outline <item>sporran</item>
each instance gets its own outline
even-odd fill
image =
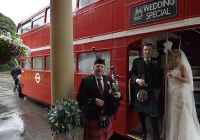
[[[148,95],[146,90],[142,89],[144,90],[140,90],[137,94],[137,98],[139,100],[137,101],[144,102],[148,99]]]
[[[101,116],[99,119],[99,123],[100,127],[103,127],[104,128],[108,126],[109,122],[109,117],[107,116]]]

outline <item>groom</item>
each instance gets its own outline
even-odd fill
[[[153,47],[151,43],[148,43],[143,46],[142,47],[142,51],[143,57],[137,58],[133,60],[133,62],[131,72],[131,78],[134,83],[133,87],[134,89],[131,94],[132,94],[132,102],[134,107],[138,112],[142,127],[142,134],[141,138],[142,140],[146,140],[147,138],[147,131],[146,127],[145,118],[146,115],[150,115],[151,124],[153,129],[153,132],[154,140],[159,140],[158,125],[158,121],[157,116],[158,118],[158,112],[157,99],[154,92],[154,89],[158,88],[159,83],[158,79],[160,71],[160,67],[157,59],[153,57],[152,56],[153,51]],[[148,97],[146,101],[142,102],[137,99],[137,95],[139,91],[144,89],[146,92],[147,90]]]

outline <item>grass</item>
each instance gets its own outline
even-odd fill
[[[11,71],[0,71],[0,73],[5,74],[10,74]]]

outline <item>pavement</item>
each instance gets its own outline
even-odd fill
[[[29,98],[30,97],[19,98],[18,96],[18,92],[13,92],[14,82],[10,74],[10,72],[5,72],[7,73],[0,73],[0,140],[51,140],[52,138],[52,134],[50,129],[50,125],[48,124],[48,120],[45,116],[46,113],[47,115],[48,110],[48,106],[47,106]],[[75,140],[82,140],[83,134],[83,127],[80,126],[75,132]]]

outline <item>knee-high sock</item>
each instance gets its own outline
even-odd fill
[[[158,140],[159,139],[158,126],[158,118],[156,117],[152,117],[151,115],[150,120],[151,118],[151,123],[153,130],[154,140]]]
[[[140,120],[142,126],[142,130],[145,131],[147,131],[145,121],[145,113],[138,112]]]

